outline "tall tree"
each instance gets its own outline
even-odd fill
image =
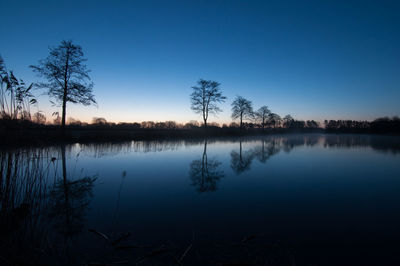
[[[260,121],[262,128],[264,129],[265,126],[268,119],[268,116],[271,112],[267,106],[261,106],[255,113],[256,118],[259,122]]]
[[[240,128],[244,127],[243,126],[243,119],[252,119],[254,116],[253,111],[252,102],[246,99],[241,96],[237,96],[236,98],[231,105],[232,105],[232,116],[231,114],[232,119],[240,119]]]
[[[89,76],[89,71],[84,63],[88,60],[84,58],[81,46],[73,44],[72,41],[62,41],[60,45],[56,47],[50,48],[49,56],[45,60],[40,60],[38,65],[34,66],[35,65],[30,66],[39,76],[44,78],[48,81],[35,84],[39,87],[48,89],[48,93],[50,97],[55,99],[62,107],[62,121],[61,119],[62,128],[65,128],[66,112],[66,108],[67,102],[78,103],[85,105],[96,104],[96,102],[92,93],[93,85]]]
[[[196,113],[202,114],[205,129],[207,126],[207,120],[210,114],[216,114],[222,111],[218,106],[218,103],[222,103],[227,99],[222,94],[220,87],[220,83],[214,81],[201,79],[197,82],[197,86],[193,86],[193,91],[191,95],[191,109]]]

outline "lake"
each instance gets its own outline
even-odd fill
[[[143,141],[62,145],[38,147],[1,148],[0,162],[1,186],[1,247],[0,258],[1,264],[87,265],[91,263],[103,265],[305,265],[390,265],[400,265],[400,138],[391,136],[353,135],[323,135],[291,135],[199,140]]]

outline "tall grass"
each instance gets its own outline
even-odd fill
[[[31,91],[34,84],[26,85],[22,79],[18,79],[14,74],[13,71],[7,71],[5,66],[4,61],[0,56],[0,119],[11,119],[13,120],[18,119],[27,120],[31,120],[31,111],[30,109],[31,105],[38,103]]]

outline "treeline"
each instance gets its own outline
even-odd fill
[[[14,143],[25,144],[31,144],[36,143],[42,145],[43,143],[62,142],[68,141],[81,143],[88,142],[114,141],[176,139],[202,139],[212,137],[230,137],[272,134],[295,133],[322,133],[324,129],[307,127],[307,122],[302,121],[303,128],[287,127],[274,125],[262,128],[261,124],[253,123],[243,123],[242,128],[235,122],[228,124],[209,123],[207,127],[196,121],[191,121],[187,123],[178,123],[174,121],[157,122],[149,121],[138,123],[113,123],[108,122],[103,118],[96,118],[91,124],[78,121],[79,120],[69,121],[64,128],[59,124],[41,124],[26,120],[0,120],[0,143],[13,145]]]
[[[3,145],[26,144],[39,144],[59,142],[81,142],[79,143],[110,141],[151,140],[186,139],[201,139],[213,137],[227,137],[252,136],[293,133],[335,133],[385,134],[400,135],[399,122],[399,118],[380,118],[371,122],[359,121],[343,122],[343,120],[335,120],[327,121],[327,128],[317,127],[313,121],[295,121],[290,124],[282,124],[278,126],[268,126],[263,128],[260,124],[252,123],[243,123],[243,129],[236,123],[225,124],[209,123],[207,129],[200,123],[196,121],[192,121],[183,124],[172,121],[159,122],[147,121],[139,123],[112,123],[108,122],[104,119],[100,119],[102,123],[85,123],[75,120],[67,124],[64,130],[61,125],[47,124],[40,124],[26,120],[20,120],[0,119],[0,143]],[[97,117],[94,122],[99,120]]]
[[[127,129],[204,129],[204,124],[194,120],[192,120],[186,123],[179,123],[175,121],[161,121],[163,122],[154,121],[132,122],[133,123],[123,122],[109,122],[104,118],[93,118],[90,123],[84,122],[73,118],[69,118],[66,124],[66,128],[74,129],[83,128],[112,129],[110,128]],[[320,123],[313,120],[308,120],[306,121],[293,119],[285,122],[278,120],[267,121],[263,123],[253,122],[242,122],[242,128],[240,128],[240,124],[235,122],[221,124],[216,122],[207,123],[207,129],[239,129],[245,131],[247,130],[258,129],[266,131],[270,129],[321,129]],[[56,128],[60,127],[59,118],[56,118],[51,121],[46,119],[46,116],[42,115],[40,120],[35,117],[31,118],[18,119],[0,118],[0,127],[6,127],[10,129],[25,128]]]
[[[90,124],[81,122],[77,120],[70,120],[68,124],[71,126],[81,126],[104,127],[136,128],[149,129],[193,129],[204,128],[204,123],[200,123],[196,120],[192,120],[186,123],[178,123],[174,121],[157,122],[151,121],[144,121],[140,123],[135,122],[133,123],[124,123],[126,122],[118,123],[108,122],[103,118],[93,118],[92,123]],[[242,122],[242,129],[260,129],[275,128],[298,129],[311,128],[315,129],[320,128],[320,124],[313,120],[304,121],[300,120],[288,119],[284,120],[276,118],[277,114],[273,114],[276,116],[272,119],[265,120],[264,123],[255,121],[253,122]],[[207,129],[226,128],[231,128],[236,129],[240,128],[240,124],[235,122],[219,124],[215,122],[207,123]]]
[[[335,132],[346,133],[364,133],[387,134],[400,134],[400,118],[396,116],[391,118],[388,117],[378,118],[372,121],[365,121],[343,120],[325,120],[324,123],[326,132],[330,132],[335,133]]]

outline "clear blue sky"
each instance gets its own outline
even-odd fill
[[[28,82],[39,80],[28,67],[48,55],[48,46],[57,46],[61,40],[72,40],[83,47],[95,86],[94,93],[98,102],[98,108],[68,105],[67,115],[89,122],[92,117],[103,117],[110,121],[134,121],[153,120],[157,121],[174,120],[180,122],[202,119],[191,111],[189,97],[192,87],[199,78],[218,80],[228,100],[223,106],[223,112],[217,118],[211,117],[210,122],[230,122],[230,104],[236,95],[241,95],[253,101],[255,109],[265,104],[273,111],[283,116],[289,114],[299,119],[371,119],[386,115],[400,115],[400,1],[150,1],[10,1],[0,0],[1,19],[0,28],[0,52],[8,68],[13,70],[17,76]],[[39,109],[49,114],[56,110],[43,95],[40,100]]]

